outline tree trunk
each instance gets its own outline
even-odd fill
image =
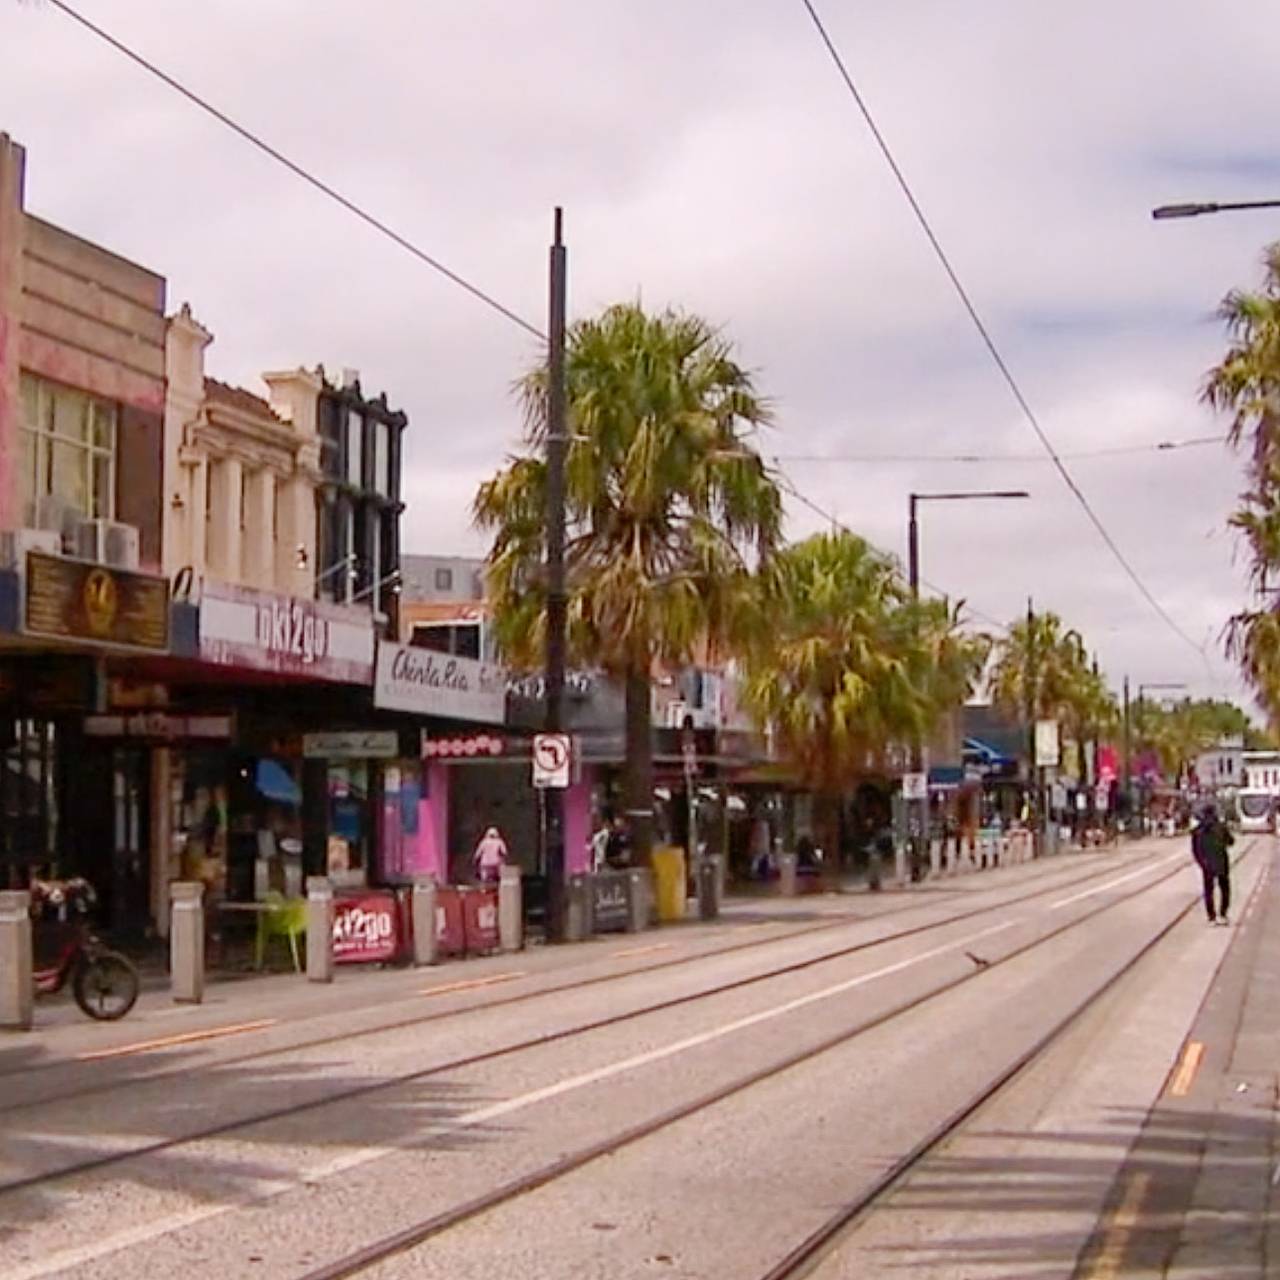
[[[651,686],[650,673],[647,667],[640,669],[630,669],[625,679],[626,717],[625,797],[631,840],[631,856],[634,866],[649,866],[654,834]]]

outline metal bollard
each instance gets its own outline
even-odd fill
[[[627,932],[634,933],[644,930],[648,926],[649,904],[649,888],[646,870],[639,868],[632,868],[627,871],[628,903],[628,913]]]
[[[779,856],[779,890],[782,897],[794,897],[797,893],[797,856],[793,853],[784,853]]]
[[[306,972],[309,981],[326,983],[332,982],[334,975],[333,942],[334,908],[334,895],[332,885],[326,876],[312,876],[306,880],[307,900]]]
[[[500,947],[503,952],[519,951],[523,944],[523,912],[522,869],[517,866],[502,866],[499,887],[498,916]]]
[[[200,882],[174,882],[170,885],[171,909],[169,938],[170,946],[170,971],[172,998],[176,1003],[202,1003],[205,980],[205,938],[203,901],[204,885]]]
[[[565,940],[569,942],[581,942],[590,937],[592,930],[590,903],[590,877],[583,874],[576,874],[569,877],[567,891],[567,903]]]
[[[0,1028],[26,1030],[32,1027],[34,989],[32,928],[30,914],[30,895],[28,891],[1,891],[0,896]]]
[[[415,878],[412,889],[411,908],[413,931],[413,956],[415,965],[426,966],[435,964],[437,959],[438,927],[437,914],[437,884],[432,876]]]
[[[702,857],[698,870],[698,901],[700,917],[704,920],[714,920],[720,915],[720,858],[715,855]]]

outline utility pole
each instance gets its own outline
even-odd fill
[[[1123,765],[1124,791],[1127,812],[1126,817],[1132,817],[1132,769],[1131,765],[1132,745],[1132,725],[1129,678],[1126,673],[1123,683],[1123,739],[1124,761]]]
[[[549,734],[562,732],[566,660],[567,598],[564,557],[566,532],[565,474],[567,445],[565,367],[567,256],[562,237],[562,209],[557,206],[554,212],[554,238],[550,249],[549,292],[549,336],[546,442],[546,576],[545,729]],[[543,793],[547,888],[547,934],[549,941],[562,941],[565,935],[566,887],[565,883],[564,796],[561,788],[546,788]]]
[[[923,801],[911,800],[906,807],[908,830],[909,874],[912,881],[921,880],[923,873],[923,849],[928,849],[929,801],[926,781],[926,797]],[[913,604],[919,603],[919,563],[918,496],[913,492],[909,497],[908,555],[909,587]],[[924,772],[923,746],[920,735],[917,731],[912,737],[910,768],[915,775]]]
[[[1033,856],[1039,852],[1038,844],[1039,773],[1036,761],[1036,683],[1035,660],[1035,617],[1033,601],[1029,596],[1027,607],[1027,667],[1024,680],[1027,728],[1028,772],[1028,808],[1032,837]]]

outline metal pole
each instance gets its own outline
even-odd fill
[[[914,800],[907,807],[910,860],[910,878],[917,882],[922,876],[922,845],[925,841],[928,818],[927,788],[924,801]],[[913,603],[919,602],[919,558],[918,495],[912,492],[909,496],[908,552],[909,587]],[[911,752],[911,771],[918,774],[924,770],[923,745],[917,732],[913,737]],[[913,810],[916,817],[912,821]]]
[[[1039,797],[1038,792],[1038,770],[1036,762],[1036,684],[1035,661],[1035,616],[1032,598],[1028,598],[1026,625],[1027,629],[1027,664],[1024,693],[1026,706],[1028,763],[1028,817],[1031,830],[1033,857],[1038,850],[1036,837],[1038,824]]]
[[[1123,681],[1123,710],[1124,792],[1128,814],[1128,818],[1132,818],[1132,776],[1131,765],[1132,743],[1132,725],[1129,676],[1126,674]]]
[[[566,421],[565,353],[567,262],[562,236],[563,220],[561,207],[554,210],[554,235],[549,264],[549,331],[546,460],[547,472],[546,517],[547,626],[545,676],[545,731],[560,732],[563,726],[563,697],[566,661],[567,604],[564,561],[566,514],[565,503]],[[545,851],[548,882],[547,933],[549,940],[558,941],[565,937],[564,798],[561,789],[551,788],[544,792]]]

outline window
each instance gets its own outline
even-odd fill
[[[358,488],[363,487],[363,419],[360,414],[353,410],[348,413],[347,424],[346,477],[349,484]]]
[[[374,424],[373,444],[374,450],[373,482],[376,492],[381,496],[390,498],[392,494],[391,428],[388,423],[379,421]]]
[[[436,568],[434,577],[435,583],[435,589],[439,591],[451,591],[453,587],[453,574],[451,569],[439,567]]]
[[[112,519],[115,513],[114,472],[119,412],[115,404],[23,372],[21,379],[21,496],[33,511],[40,498],[52,496],[86,517]]]
[[[252,477],[250,472],[242,468],[240,475],[239,514],[239,526],[242,532],[247,529],[248,517],[250,502],[250,489]]]

